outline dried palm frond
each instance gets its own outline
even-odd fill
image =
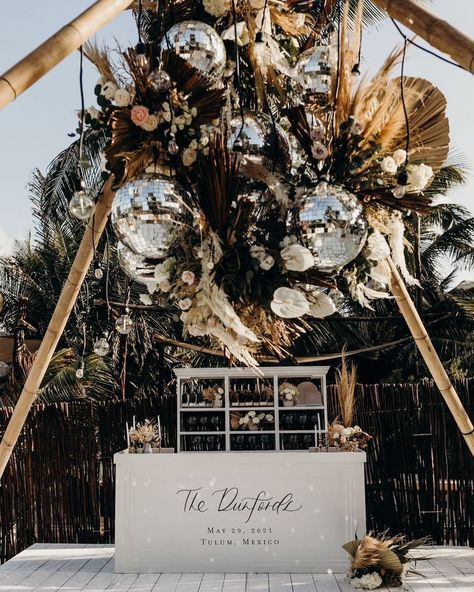
[[[92,41],[88,41],[83,44],[84,56],[95,66],[102,76],[111,81],[117,84],[117,81],[114,68],[110,60],[109,55],[110,54],[109,49],[105,46],[100,47]]]
[[[351,564],[351,569],[356,569],[365,568],[377,565],[379,562],[381,546],[381,542],[376,538],[369,536],[365,536],[357,543]],[[348,550],[346,545],[344,545],[343,549]]]
[[[240,426],[240,420],[242,416],[242,415],[234,413],[232,413],[230,418],[231,428],[235,430],[239,428]]]
[[[303,35],[309,35],[315,24],[315,19],[308,14],[305,17],[301,23],[300,15],[296,12],[291,13],[287,11],[285,12],[279,9],[279,7],[272,5],[270,7],[271,19],[274,24],[281,28],[285,34],[295,37]]]
[[[343,355],[341,369],[337,369],[336,374],[336,391],[341,414],[342,421],[344,426],[352,426],[353,419],[355,408],[355,390],[357,382],[357,373],[355,365],[351,363],[350,369],[345,355]]]

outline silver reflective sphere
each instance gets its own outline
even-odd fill
[[[82,189],[75,192],[69,204],[69,210],[72,216],[79,220],[86,221],[90,218],[95,209],[95,203],[93,199]]]
[[[333,271],[338,270],[354,259],[361,251],[366,241],[368,225],[364,216],[362,207],[356,197],[342,187],[336,186],[329,186],[325,194],[319,194],[313,189],[304,194],[300,201],[299,212],[299,222],[303,240],[315,257],[315,267],[322,271]]]
[[[112,205],[111,222],[118,239],[136,254],[145,257],[161,259],[165,257],[178,231],[189,222],[190,214],[186,204],[187,197],[185,192],[176,180],[161,174],[149,174],[145,173],[123,186],[117,191]]]
[[[243,122],[240,114],[234,115],[231,120],[227,145],[229,149],[237,152],[249,158],[249,165],[253,163],[270,171],[284,172],[291,161],[290,144],[286,134],[279,124],[273,122],[269,115],[259,112],[247,111],[244,115]],[[246,174],[246,165],[245,160],[241,166],[241,172]]]
[[[213,80],[217,80],[222,77],[226,64],[226,52],[224,43],[218,33],[210,26],[202,22],[190,20],[178,23],[171,27],[162,39],[160,49],[161,51],[168,50],[174,52],[202,74]]]
[[[332,72],[334,60],[333,54],[334,50],[331,46],[315,46],[302,53],[297,62],[296,67],[297,75],[299,82],[305,91],[321,105],[327,105],[332,86]]]
[[[133,327],[133,322],[128,314],[123,314],[116,320],[115,325],[117,332],[123,335],[128,335],[132,331]]]
[[[154,274],[156,265],[156,263],[149,260],[136,254],[119,241],[117,248],[118,261],[121,267],[128,277],[139,284],[146,285],[156,282]]]
[[[171,79],[166,71],[158,68],[154,70],[148,75],[147,80],[147,85],[154,93],[158,93],[163,92],[169,89],[171,85]]]

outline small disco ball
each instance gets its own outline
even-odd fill
[[[155,93],[159,93],[163,92],[167,90],[171,87],[171,79],[168,73],[164,70],[158,68],[154,70],[148,75],[147,82],[147,86]]]
[[[143,285],[156,282],[154,274],[155,273],[156,261],[148,259],[136,254],[123,244],[120,241],[117,246],[117,254],[119,264],[128,277],[137,283]]]
[[[247,158],[243,160],[240,169],[242,173],[252,177],[252,165],[264,168],[269,171],[282,172],[286,171],[291,161],[291,156],[289,140],[286,134],[279,124],[273,121],[269,115],[259,112],[247,111],[242,118],[240,114],[236,114],[231,118],[229,136],[227,142],[228,149],[240,153]]]
[[[324,194],[318,193],[313,189],[305,193],[300,200],[298,218],[303,241],[315,257],[315,266],[318,270],[328,272],[339,270],[355,258],[361,251],[366,241],[368,225],[363,212],[363,208],[355,196],[342,187],[338,186],[329,186]]]
[[[160,51],[168,50],[174,53],[186,61],[189,65],[193,67],[208,78],[216,81],[222,77],[226,66],[226,52],[224,43],[218,33],[210,26],[205,23],[193,20],[178,23],[171,27],[161,40]]]
[[[186,193],[176,180],[161,174],[153,173],[144,173],[132,181],[124,185],[117,191],[112,205],[111,222],[118,239],[137,255],[142,257],[160,259],[165,257],[178,231],[190,222],[191,216]]]
[[[308,95],[316,101],[320,106],[326,106],[329,101],[329,97],[332,87],[332,72],[335,59],[334,54],[334,48],[331,46],[314,46],[301,54],[297,62],[296,67],[297,77],[301,85]]]

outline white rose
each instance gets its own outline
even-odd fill
[[[354,433],[358,433],[362,432],[362,428],[361,430],[360,426],[357,425],[353,427]]]
[[[268,255],[263,259],[261,260],[259,264],[260,268],[266,271],[270,270],[273,266],[275,262],[274,258],[270,255]]]
[[[117,88],[116,84],[110,81],[108,81],[102,86],[101,91],[101,95],[103,95],[107,100],[111,100],[114,98]]]
[[[292,271],[302,272],[314,266],[314,257],[308,248],[298,244],[291,244],[283,248],[280,254],[287,270]]]
[[[219,387],[217,390],[218,394],[222,394],[221,395],[224,393],[224,389],[223,389]]]
[[[380,166],[383,172],[391,174],[395,174],[397,171],[397,165],[395,161],[391,156],[387,156],[380,162]]]
[[[390,256],[390,248],[386,240],[383,235],[379,232],[375,230],[369,237],[367,241],[366,251],[366,255],[367,259],[374,261],[380,261]]]
[[[291,393],[287,393],[285,396],[286,401],[287,400],[291,400],[293,399],[293,395]]]
[[[114,100],[117,106],[121,107],[125,107],[129,105],[131,103],[132,99],[131,95],[126,88],[120,88],[115,91],[114,98]]]
[[[346,437],[349,437],[353,435],[354,431],[352,427],[347,427],[342,431],[342,435]]]
[[[270,306],[273,312],[278,316],[282,318],[294,318],[302,316],[309,312],[310,307],[308,302],[302,293],[294,289],[283,287],[276,289],[273,295],[273,299]]]
[[[250,422],[250,418],[246,415],[243,419],[243,423],[246,424],[248,424]]]
[[[186,148],[188,149],[185,149],[182,155],[182,159],[183,165],[187,167],[190,166],[196,161],[197,157],[197,151],[190,148]]]
[[[268,413],[265,417],[265,419],[269,422],[273,422],[274,418],[273,415],[269,414]]]
[[[88,113],[91,118],[92,119],[99,120],[100,116],[100,111],[96,108],[92,106],[88,108],[86,112]]]
[[[248,31],[245,21],[239,21],[236,26],[237,32],[237,41],[239,46],[244,46],[248,44],[250,40]],[[221,38],[224,40],[235,41],[235,31],[234,24],[222,33]]]
[[[333,314],[336,312],[336,306],[334,302],[328,295],[323,292],[316,294],[312,293],[312,300],[314,300],[310,305],[310,314],[315,318],[324,318]]]
[[[158,118],[156,115],[150,114],[146,120],[142,123],[140,127],[146,131],[150,132],[154,131],[157,127],[159,122]]]
[[[399,166],[404,163],[405,163],[407,158],[407,154],[406,150],[401,149],[397,149],[392,155],[392,157],[397,166]]]
[[[251,417],[255,417],[256,413],[255,411],[251,411],[247,414]]]
[[[408,176],[406,190],[408,192],[419,192],[426,188],[430,179],[433,175],[433,171],[431,167],[424,164],[408,166]]]
[[[183,299],[178,301],[178,306],[181,310],[185,311],[190,309],[192,305],[192,302],[190,298],[185,298]]]
[[[333,439],[335,440],[339,439],[340,435],[338,432],[335,432],[332,436]]]
[[[194,283],[195,279],[195,274],[191,271],[184,271],[182,274],[181,278],[183,282],[189,285],[191,285]]]
[[[260,423],[260,419],[258,417],[254,417],[253,419],[253,423],[255,424],[259,424]]]

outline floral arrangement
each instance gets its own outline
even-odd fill
[[[131,448],[135,450],[140,449],[144,449],[159,448],[161,445],[161,439],[160,428],[156,421],[145,419],[143,423],[138,423],[129,430],[129,439]]]
[[[272,414],[258,413],[253,410],[248,412],[244,415],[239,413],[233,413],[231,416],[231,427],[235,430],[260,430],[264,429],[266,425],[274,423],[274,417]]]
[[[210,403],[215,407],[222,407],[223,403],[223,399],[224,389],[215,386],[213,387],[208,387],[204,389],[202,395],[204,400]]]
[[[346,427],[338,422],[334,422],[329,426],[328,433],[328,446],[335,446],[345,451],[365,450],[372,437],[358,426],[350,427]]]
[[[368,535],[345,544],[343,547],[351,557],[351,564],[348,574],[351,584],[355,589],[372,590],[382,587],[398,587],[402,585],[408,570],[408,563],[413,560],[408,554],[410,550],[428,542],[426,538],[411,541],[407,541],[404,536],[389,537],[384,534],[379,537]]]
[[[280,385],[279,390],[279,397],[280,401],[284,404],[292,405],[296,405],[298,400],[298,391],[296,386],[291,383],[285,382]]]
[[[271,0],[235,0],[235,11],[229,0],[178,0],[147,5],[138,22],[144,42],[119,54],[116,64],[110,51],[88,44],[85,53],[101,73],[95,89],[98,106],[88,110],[86,121],[92,133],[105,135],[104,177],[112,173],[114,189],[121,189],[148,169],[165,176],[170,187],[180,188],[188,218],[180,223],[164,259],[145,262],[156,270],[141,283],[149,289],[142,302],[160,305],[179,317],[184,339],[203,339],[224,350],[228,358],[255,367],[261,354],[287,358],[295,341],[319,319],[337,312],[331,291],[342,285],[360,305],[371,307],[372,300],[389,297],[390,270],[385,260],[390,255],[409,285],[418,282],[410,275],[405,261],[404,216],[409,212],[424,213],[431,203],[427,191],[443,165],[448,152],[449,130],[443,94],[426,80],[406,77],[402,80],[392,72],[402,53],[396,50],[372,79],[351,74],[359,53],[361,14],[351,16],[345,3],[337,55],[330,25],[317,3]],[[327,85],[314,93],[312,73],[305,70],[306,54],[324,50],[327,72],[315,82]],[[329,235],[338,246],[329,258],[321,247]],[[164,227],[167,217],[157,213],[154,224],[163,226],[157,236],[170,232]],[[194,44],[201,37],[208,40],[204,52]],[[350,254],[337,252],[340,245]],[[321,209],[322,199],[330,205]]]

